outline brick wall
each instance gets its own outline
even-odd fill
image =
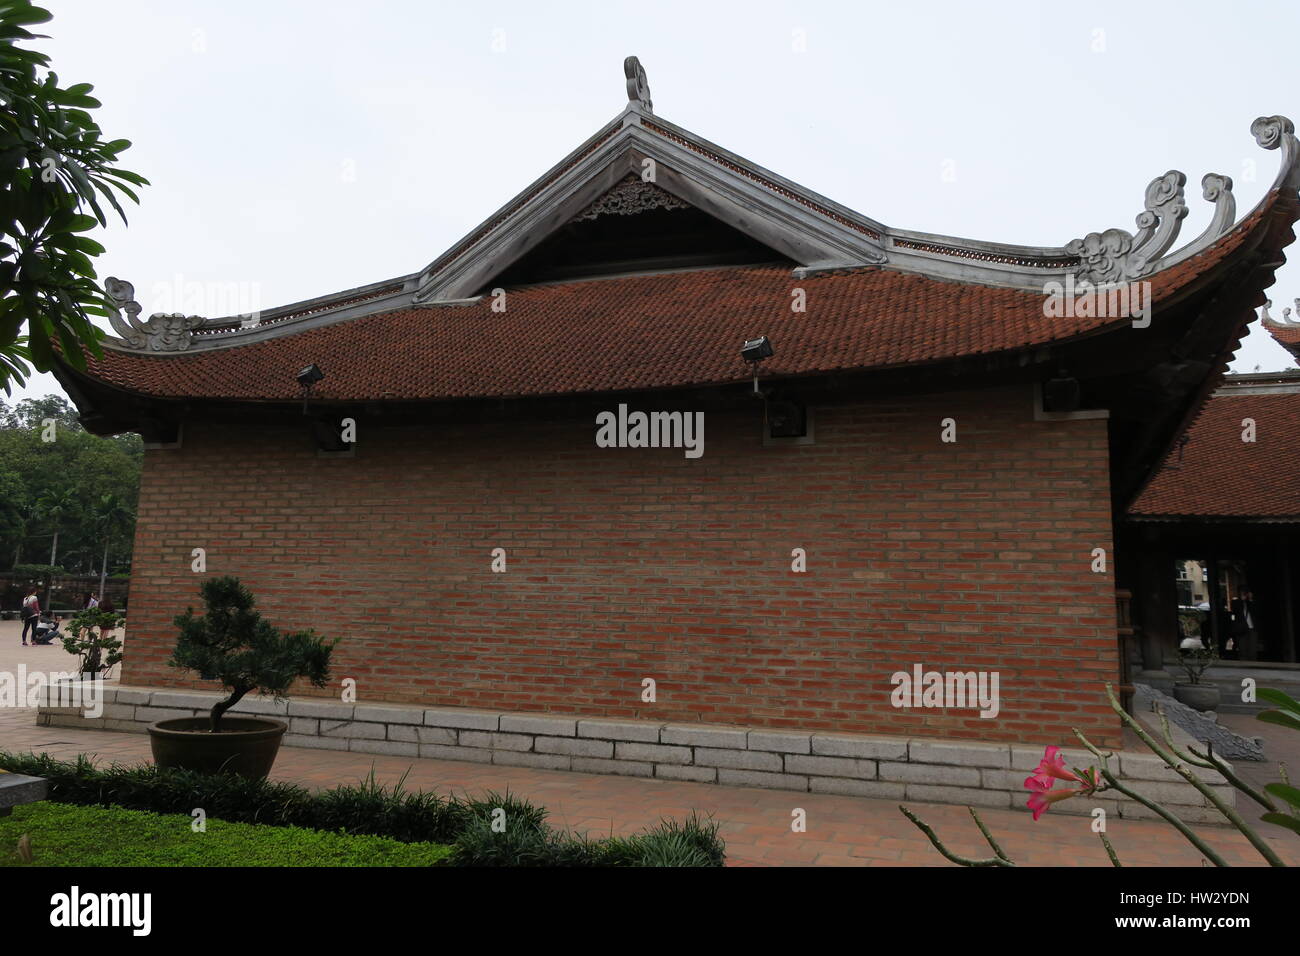
[[[1113,577],[1089,571],[1093,547],[1111,548],[1105,421],[1034,422],[1027,388],[1006,389],[817,408],[814,445],[762,447],[755,408],[707,414],[704,457],[690,461],[677,449],[597,449],[593,419],[543,424],[380,429],[361,419],[355,458],[318,458],[302,429],[186,423],[183,448],[146,453],[133,567],[129,629],[124,684],[198,686],[164,664],[175,637],[171,618],[198,599],[191,549],[206,548],[208,576],[232,573],[249,585],[272,623],[341,637],[333,677],[357,679],[358,700],[791,728],[1072,744],[1075,725],[1104,745],[1118,745],[1118,727],[1099,686],[1116,674]],[[917,663],[934,670],[998,670],[1002,713],[990,721],[969,710],[901,710],[890,707],[891,675]],[[958,442],[940,443],[940,419],[957,419]],[[791,572],[791,548],[807,549],[808,573]],[[506,548],[508,572],[492,574],[490,551]],[[658,703],[640,702],[644,677],[657,680]]]

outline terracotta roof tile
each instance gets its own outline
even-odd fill
[[[772,339],[776,355],[763,364],[764,375],[781,376],[914,364],[1006,351],[1067,339],[1126,322],[1112,318],[1045,318],[1043,294],[953,282],[883,268],[795,279],[785,267],[723,268],[570,282],[509,291],[506,312],[492,312],[490,297],[471,305],[409,309],[358,318],[235,347],[158,355],[106,349],[102,360],[89,359],[89,376],[131,391],[156,397],[279,401],[299,398],[295,372],[314,362],[327,373],[313,393],[318,400],[408,399],[534,396],[664,388],[743,381],[750,374],[738,354],[741,341],[764,333]],[[1248,238],[1273,204],[1267,203],[1206,252],[1154,275],[1151,292],[1156,304],[1219,263]],[[791,312],[791,290],[806,289],[807,313]]]
[[[1287,350],[1293,357],[1300,358],[1300,326],[1290,327],[1281,327],[1266,323],[1264,327],[1278,344]]]
[[[1130,508],[1130,514],[1137,517],[1176,516],[1286,518],[1300,520],[1300,481],[1296,481],[1300,458],[1300,393],[1264,394],[1235,394],[1227,391],[1208,400],[1189,432],[1180,462],[1177,449]],[[1256,421],[1255,442],[1243,442],[1243,420],[1248,418]]]

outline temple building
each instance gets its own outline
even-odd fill
[[[1300,371],[1228,375],[1171,451],[1164,465],[1130,507],[1124,529],[1147,577],[1139,590],[1144,624],[1133,661],[1141,670],[1137,678],[1159,685],[1177,675],[1176,652],[1189,624],[1212,642],[1220,658],[1208,674],[1223,687],[1225,707],[1238,710],[1242,677],[1294,693],[1300,683],[1299,625],[1295,596],[1300,593],[1300,486],[1295,480],[1296,463],[1300,460]],[[1266,308],[1262,312],[1263,325],[1283,345],[1289,329],[1273,325]]]
[[[1170,626],[1144,624],[1173,614],[1174,560],[1227,555],[1167,539],[1164,519],[1207,515],[1195,494],[1220,494],[1220,478],[1186,480],[1215,434],[1249,401],[1262,436],[1287,426],[1261,382],[1217,388],[1293,237],[1300,173],[1293,124],[1283,116],[1260,117],[1249,131],[1282,161],[1276,179],[1256,206],[1238,216],[1230,178],[1212,173],[1200,180],[1210,224],[1182,245],[1186,176],[1175,169],[1149,182],[1132,231],[1092,222],[1057,247],[1032,247],[914,232],[864,216],[677,126],[654,111],[642,68],[627,61],[627,108],[424,269],[244,317],[141,316],[129,282],[108,280],[119,309],[102,357],[57,373],[92,432],[141,431],[147,443],[134,554],[124,686],[199,688],[167,665],[179,612],[196,603],[203,576],[237,574],[273,623],[339,637],[334,676],[355,679],[359,701],[554,718],[796,734],[827,733],[990,744],[1070,744],[1076,726],[1100,746],[1120,746],[1120,726],[1103,693],[1148,640],[1177,645]],[[900,695],[900,674],[996,675],[997,707]],[[1260,652],[1295,661],[1292,610]],[[1300,558],[1261,539],[1270,573],[1293,576]],[[1138,640],[1127,647],[1116,608],[1129,592]],[[1247,520],[1276,517],[1265,500]],[[1278,453],[1263,437],[1250,455]]]

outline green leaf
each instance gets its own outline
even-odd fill
[[[1281,826],[1300,834],[1300,819],[1289,815],[1275,812],[1271,812],[1261,815],[1260,820]]]
[[[1269,688],[1259,688],[1257,692],[1257,697],[1266,702],[1300,715],[1300,703],[1280,690]]]
[[[48,22],[52,19],[52,15],[44,9],[24,4],[16,9],[13,4],[6,4],[0,18],[5,24],[22,25],[31,25]]]
[[[1272,783],[1265,786],[1266,792],[1280,797],[1294,806],[1300,808],[1300,788],[1282,783]]]
[[[1290,729],[1300,731],[1300,718],[1278,711],[1267,711],[1259,713],[1256,717],[1257,720],[1289,728]]]

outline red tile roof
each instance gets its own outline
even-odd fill
[[[1295,357],[1300,358],[1300,336],[1300,326],[1292,327],[1280,327],[1265,323],[1264,326],[1276,342],[1283,347]]]
[[[234,347],[160,355],[106,349],[102,359],[88,358],[90,377],[130,391],[155,397],[282,401],[299,398],[295,372],[314,362],[327,374],[312,394],[319,400],[414,399],[533,396],[681,387],[742,381],[750,374],[738,354],[741,341],[764,333],[772,339],[777,354],[762,366],[766,376],[788,376],[914,364],[1020,349],[1128,324],[1125,318],[1045,318],[1043,294],[943,281],[921,275],[874,268],[795,280],[784,266],[723,268],[570,282],[509,291],[506,312],[492,312],[489,297],[472,305],[416,308],[362,317]],[[1156,305],[1222,261],[1256,234],[1278,194],[1208,250],[1153,276],[1151,294]],[[806,289],[807,312],[793,313],[791,291]]]
[[[1300,417],[1300,393],[1254,394],[1226,391],[1208,400],[1189,432],[1181,457],[1176,449],[1129,510],[1134,517],[1174,517],[1181,516],[1300,519]],[[1255,442],[1242,441],[1244,419],[1255,420]]]

